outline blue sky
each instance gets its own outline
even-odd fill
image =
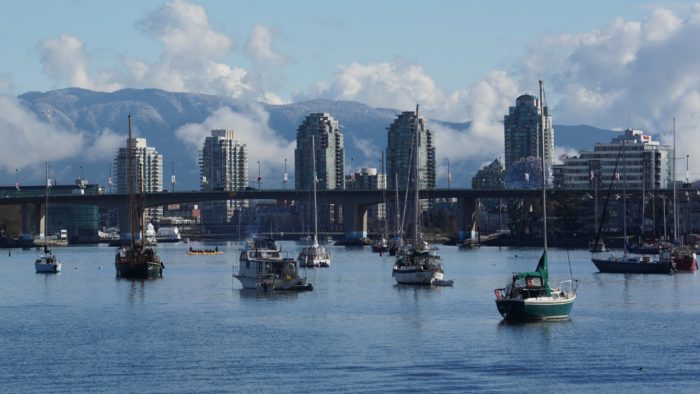
[[[60,160],[76,150],[67,137],[84,131],[55,129],[27,115],[15,96],[31,90],[44,91],[73,86],[108,92],[124,88],[151,88],[228,96],[242,101],[279,104],[318,98],[358,101],[378,108],[413,109],[418,102],[427,118],[472,123],[466,130],[434,126],[440,162],[447,158],[454,164],[476,157],[489,161],[503,152],[502,117],[520,94],[537,92],[537,80],[543,78],[555,124],[585,124],[608,129],[621,129],[630,124],[669,144],[672,120],[675,116],[679,133],[679,156],[693,155],[691,142],[700,139],[700,5],[689,1],[575,1],[434,1],[388,0],[320,1],[312,0],[278,1],[141,0],[107,1],[4,1],[0,21],[0,138],[23,136],[31,153],[10,146],[0,147],[0,168],[12,174],[20,159],[27,163],[34,154],[36,169],[50,152],[64,152],[53,157]],[[255,123],[266,114],[214,114],[203,123],[265,129],[267,125]],[[103,140],[92,145],[113,149],[119,134],[105,132]],[[48,152],[35,148],[37,130],[41,130]],[[700,160],[691,160],[692,173],[700,173]],[[566,147],[557,145],[558,153],[573,153]],[[289,146],[290,141],[280,141],[280,146]]]
[[[420,65],[439,87],[448,91],[466,87],[492,70],[509,68],[541,34],[579,33],[610,23],[616,16],[634,20],[647,14],[652,5],[638,1],[591,1],[579,2],[557,1],[439,1],[431,2],[374,0],[370,1],[269,1],[192,1],[205,9],[212,28],[232,38],[235,46],[221,62],[246,68],[254,66],[241,47],[255,25],[264,25],[276,31],[274,47],[289,58],[282,76],[273,81],[275,92],[286,101],[292,99],[293,92],[303,92],[316,83],[332,80],[340,65],[353,63],[377,63],[400,59]],[[163,49],[162,43],[139,30],[134,24],[167,2],[163,1],[48,1],[25,0],[5,2],[5,10],[0,17],[0,45],[4,55],[0,73],[10,77],[16,94],[32,90],[44,91],[69,86],[70,81],[50,77],[43,72],[36,47],[47,39],[65,34],[73,35],[83,41],[91,73],[103,68],[114,67],[121,57],[135,57],[148,62],[156,62]]]

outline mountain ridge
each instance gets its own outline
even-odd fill
[[[100,92],[79,88],[64,88],[45,92],[27,92],[18,96],[18,101],[40,120],[60,129],[84,133],[93,139],[105,129],[126,137],[127,117],[130,113],[136,121],[135,134],[147,138],[149,146],[154,146],[164,157],[164,187],[169,188],[167,180],[171,171],[178,174],[178,190],[198,190],[198,172],[195,161],[184,142],[174,137],[175,131],[184,125],[204,123],[217,109],[226,108],[241,114],[249,110],[249,104],[227,97],[196,93],[170,92],[158,89],[124,89],[113,92]],[[373,153],[384,150],[386,145],[386,130],[401,110],[371,107],[360,102],[323,99],[315,99],[295,103],[276,105],[258,103],[269,115],[268,126],[288,142],[293,142],[299,125],[307,114],[314,112],[328,112],[339,122],[345,137],[346,161],[357,157],[356,170],[363,164],[379,167],[378,158],[368,157],[358,146],[360,141],[373,148]],[[592,148],[594,142],[608,142],[615,132],[584,125],[573,126],[555,125],[555,144],[580,150]],[[56,168],[67,168],[63,177],[71,179],[80,175],[76,170],[85,164],[85,175],[93,183],[106,184],[109,173],[108,165],[114,157],[105,158],[99,163],[87,162],[77,151],[76,156],[54,164]],[[474,158],[452,166],[455,187],[470,185],[471,177],[488,158]],[[430,118],[428,125],[434,124],[457,130],[467,130],[472,122],[448,122]],[[2,184],[13,184],[12,174],[5,174]],[[249,161],[253,162],[257,159],[250,156]],[[246,141],[249,145],[257,141]]]

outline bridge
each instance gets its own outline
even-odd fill
[[[180,203],[222,200],[273,200],[308,201],[311,191],[303,190],[279,190],[265,189],[260,190],[199,192],[195,191],[146,193],[137,197],[137,202],[144,208],[162,206]],[[533,189],[524,190],[508,189],[477,190],[472,189],[451,189],[420,190],[419,194],[421,199],[457,199],[456,213],[461,241],[468,234],[477,199],[512,199],[516,198],[535,199],[541,197],[541,190]],[[367,210],[369,206],[383,202],[385,190],[326,190],[317,192],[318,198],[324,202],[343,205],[343,227],[346,239],[352,239],[367,236]],[[129,195],[112,193],[76,194],[51,194],[51,204],[76,204],[93,205],[108,208],[118,208],[124,212],[129,203]],[[19,205],[22,209],[22,217],[26,217],[32,206],[35,210],[39,221],[38,226],[43,230],[43,214],[41,208],[44,203],[43,187],[30,187],[34,192],[19,193],[9,188],[1,188],[9,192],[0,191],[0,205]],[[592,189],[547,189],[547,195],[553,200],[569,197],[590,197]],[[657,189],[652,192],[657,196],[673,197],[673,189]],[[700,195],[698,190],[682,188],[677,190],[679,196],[688,194]],[[640,198],[641,190],[627,190],[627,194],[634,198]],[[612,194],[621,195],[622,189],[612,189]],[[599,190],[599,198],[607,194],[607,190]],[[23,229],[28,228],[27,221],[23,219]],[[400,195],[404,196],[405,190],[400,190]],[[126,222],[119,224],[129,227]]]

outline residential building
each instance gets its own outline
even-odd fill
[[[527,157],[542,157],[542,134],[541,125],[544,124],[544,156],[547,163],[551,165],[553,161],[554,141],[554,132],[551,115],[547,106],[542,104],[538,98],[532,95],[526,94],[517,98],[515,106],[509,107],[509,113],[504,118],[504,130],[505,164],[506,169],[518,160]]]
[[[318,190],[345,189],[344,162],[344,140],[337,120],[327,113],[312,113],[306,117],[298,129],[296,138],[295,161],[295,189],[300,190],[312,190],[314,176],[312,158],[315,157],[317,186]],[[312,138],[315,149],[315,155],[312,155]]]
[[[578,156],[564,158],[563,164],[553,166],[554,182],[555,188],[572,189],[583,189],[592,188],[595,181],[600,188],[614,179],[617,184],[613,186],[621,189],[623,181],[626,188],[632,190],[641,190],[643,186],[647,190],[672,187],[672,148],[661,144],[639,130],[628,129],[622,134],[612,139],[610,143],[605,144],[601,143],[595,144],[593,150],[582,150]]]
[[[317,190],[345,190],[344,139],[338,122],[329,113],[311,113],[304,120],[297,130],[295,156],[295,189],[309,191],[313,189],[313,183],[316,178]],[[339,230],[342,222],[342,207],[335,204],[329,204],[318,200],[318,220],[319,230],[332,231]],[[301,219],[304,231],[310,231],[313,227],[313,212],[310,203],[300,203]],[[313,158],[315,158],[315,167],[316,173],[314,177],[314,167]]]
[[[134,159],[133,169],[134,173],[133,180],[135,193],[150,193],[163,191],[163,156],[153,147],[148,147],[146,138],[132,138],[127,140],[127,145],[133,153]],[[129,158],[127,146],[119,148],[115,161],[115,165],[116,193],[128,194],[130,192],[129,183],[130,178],[129,173]],[[144,211],[146,221],[159,221],[162,215],[162,207],[148,208]],[[123,233],[129,231],[125,229],[121,229]],[[125,212],[120,211],[120,215],[128,213]]]
[[[362,168],[360,172],[351,174],[348,178],[346,184],[348,190],[386,190],[386,175],[378,172],[377,168]],[[377,221],[385,220],[386,214],[386,205],[382,203],[368,207],[368,218]]]
[[[435,150],[432,133],[427,126],[427,118],[417,117],[417,113],[412,111],[405,111],[400,114],[388,128],[388,142],[386,150],[387,174],[387,181],[390,189],[395,188],[398,179],[398,189],[413,188],[415,176],[414,171],[414,161],[413,148],[416,139],[414,132],[418,130],[418,147],[419,185],[420,189],[436,189],[436,169]]]
[[[220,130],[211,130],[211,136],[205,137],[199,159],[201,180],[200,191],[235,191],[244,190],[248,183],[248,161],[247,146],[235,138],[236,134],[234,130],[218,129]],[[223,225],[229,223],[236,211],[248,206],[248,200],[219,200],[201,202],[201,221],[203,225]]]

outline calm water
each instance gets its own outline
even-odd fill
[[[447,278],[456,280],[453,288],[396,287],[391,276],[392,258],[373,254],[367,249],[331,248],[334,260],[330,269],[307,270],[314,292],[269,295],[240,290],[240,284],[231,277],[231,264],[238,256],[237,244],[215,244],[227,253],[216,256],[185,256],[186,244],[157,246],[166,266],[163,279],[147,281],[116,280],[112,263],[114,249],[100,246],[62,248],[55,250],[65,266],[59,275],[34,274],[36,251],[4,250],[0,258],[0,392],[147,392],[174,393],[205,392],[405,392],[530,391],[621,392],[696,391],[700,368],[700,297],[698,273],[653,276],[597,274],[587,251],[569,251],[573,273],[581,283],[570,321],[517,325],[503,324],[495,307],[493,289],[502,286],[514,270],[534,269],[541,251],[533,249],[483,248],[466,252],[445,245],[440,249]],[[566,250],[552,250],[550,258],[550,277],[556,281],[569,278]],[[287,251],[298,248],[293,243],[282,243]],[[215,247],[193,243],[193,247]]]

